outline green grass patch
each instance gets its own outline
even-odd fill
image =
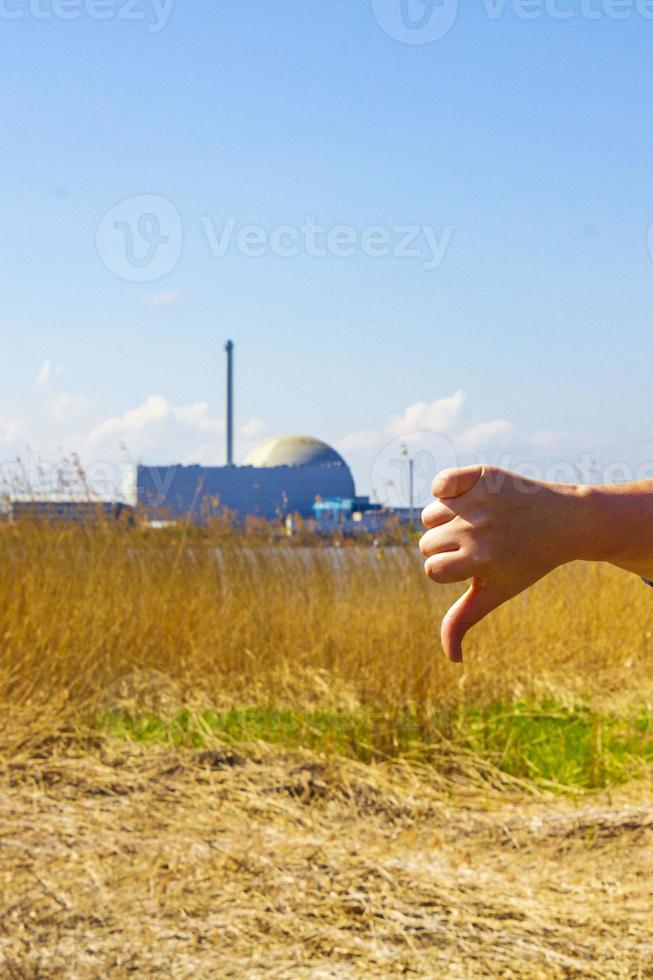
[[[627,716],[599,713],[588,707],[569,707],[551,702],[540,706],[524,703],[505,705],[496,704],[485,710],[468,711],[456,720],[457,739],[477,755],[493,763],[498,769],[517,777],[558,784],[565,787],[598,788],[622,783],[643,774],[653,762],[653,718],[646,710]]]
[[[222,711],[191,712],[185,709],[168,718],[146,713],[132,714],[118,709],[99,718],[99,729],[116,738],[182,747],[200,748],[218,740],[231,745],[259,742],[341,755],[367,762],[391,758],[400,758],[445,768],[454,765],[457,754],[482,759],[509,775],[565,788],[600,788],[621,783],[644,774],[653,762],[653,716],[644,710],[625,716],[599,713],[586,706],[570,707],[553,701],[542,704],[515,702],[439,715],[419,715],[410,709],[399,713],[371,707],[352,712],[325,709],[309,711],[271,706],[260,706]]]

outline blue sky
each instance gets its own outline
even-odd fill
[[[416,28],[401,38],[401,0],[199,0],[197,4],[76,0],[5,0],[0,5],[2,176],[0,454],[8,461],[27,446],[50,460],[77,449],[85,459],[219,462],[223,455],[223,343],[230,336],[237,345],[237,409],[239,458],[261,437],[300,431],[333,441],[351,460],[361,489],[369,489],[372,461],[385,443],[418,429],[440,427],[464,461],[479,453],[498,460],[575,461],[584,453],[604,466],[624,460],[634,468],[653,459],[649,404],[653,267],[647,238],[653,217],[653,5],[644,0],[441,1],[430,13],[421,0],[404,0],[413,22],[458,14],[444,36],[424,44]],[[325,254],[306,254],[305,222],[324,226]],[[282,225],[296,255],[280,255],[270,238]],[[230,218],[234,233],[223,255],[212,249]],[[413,255],[396,254],[411,227]],[[146,256],[167,234],[168,242],[149,266]],[[253,226],[257,247],[248,247],[244,226]],[[126,258],[127,235],[140,266]],[[434,258],[426,235],[443,250]]]

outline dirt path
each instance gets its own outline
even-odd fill
[[[447,795],[423,779],[339,762],[326,766],[298,754],[247,759],[221,752],[174,753],[99,746],[85,754],[54,748],[39,758],[5,760],[0,769],[0,971],[1,977],[299,977],[328,978],[414,976],[453,978],[480,977],[653,977],[653,812],[644,789],[572,801],[486,797],[463,788]]]

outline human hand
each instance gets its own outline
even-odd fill
[[[437,500],[423,510],[422,521],[427,530],[420,540],[420,549],[425,558],[425,573],[436,583],[451,583],[473,579],[467,591],[449,610],[442,621],[441,638],[444,652],[454,662],[462,662],[462,643],[467,630],[493,610],[531,585],[558,565],[581,556],[576,531],[577,503],[583,490],[575,485],[547,484],[496,468],[477,465],[442,472],[434,480],[432,491]]]

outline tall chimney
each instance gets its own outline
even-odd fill
[[[233,356],[234,344],[230,339],[225,346],[225,350],[227,354],[227,389],[226,412],[226,462],[228,466],[233,466]]]

